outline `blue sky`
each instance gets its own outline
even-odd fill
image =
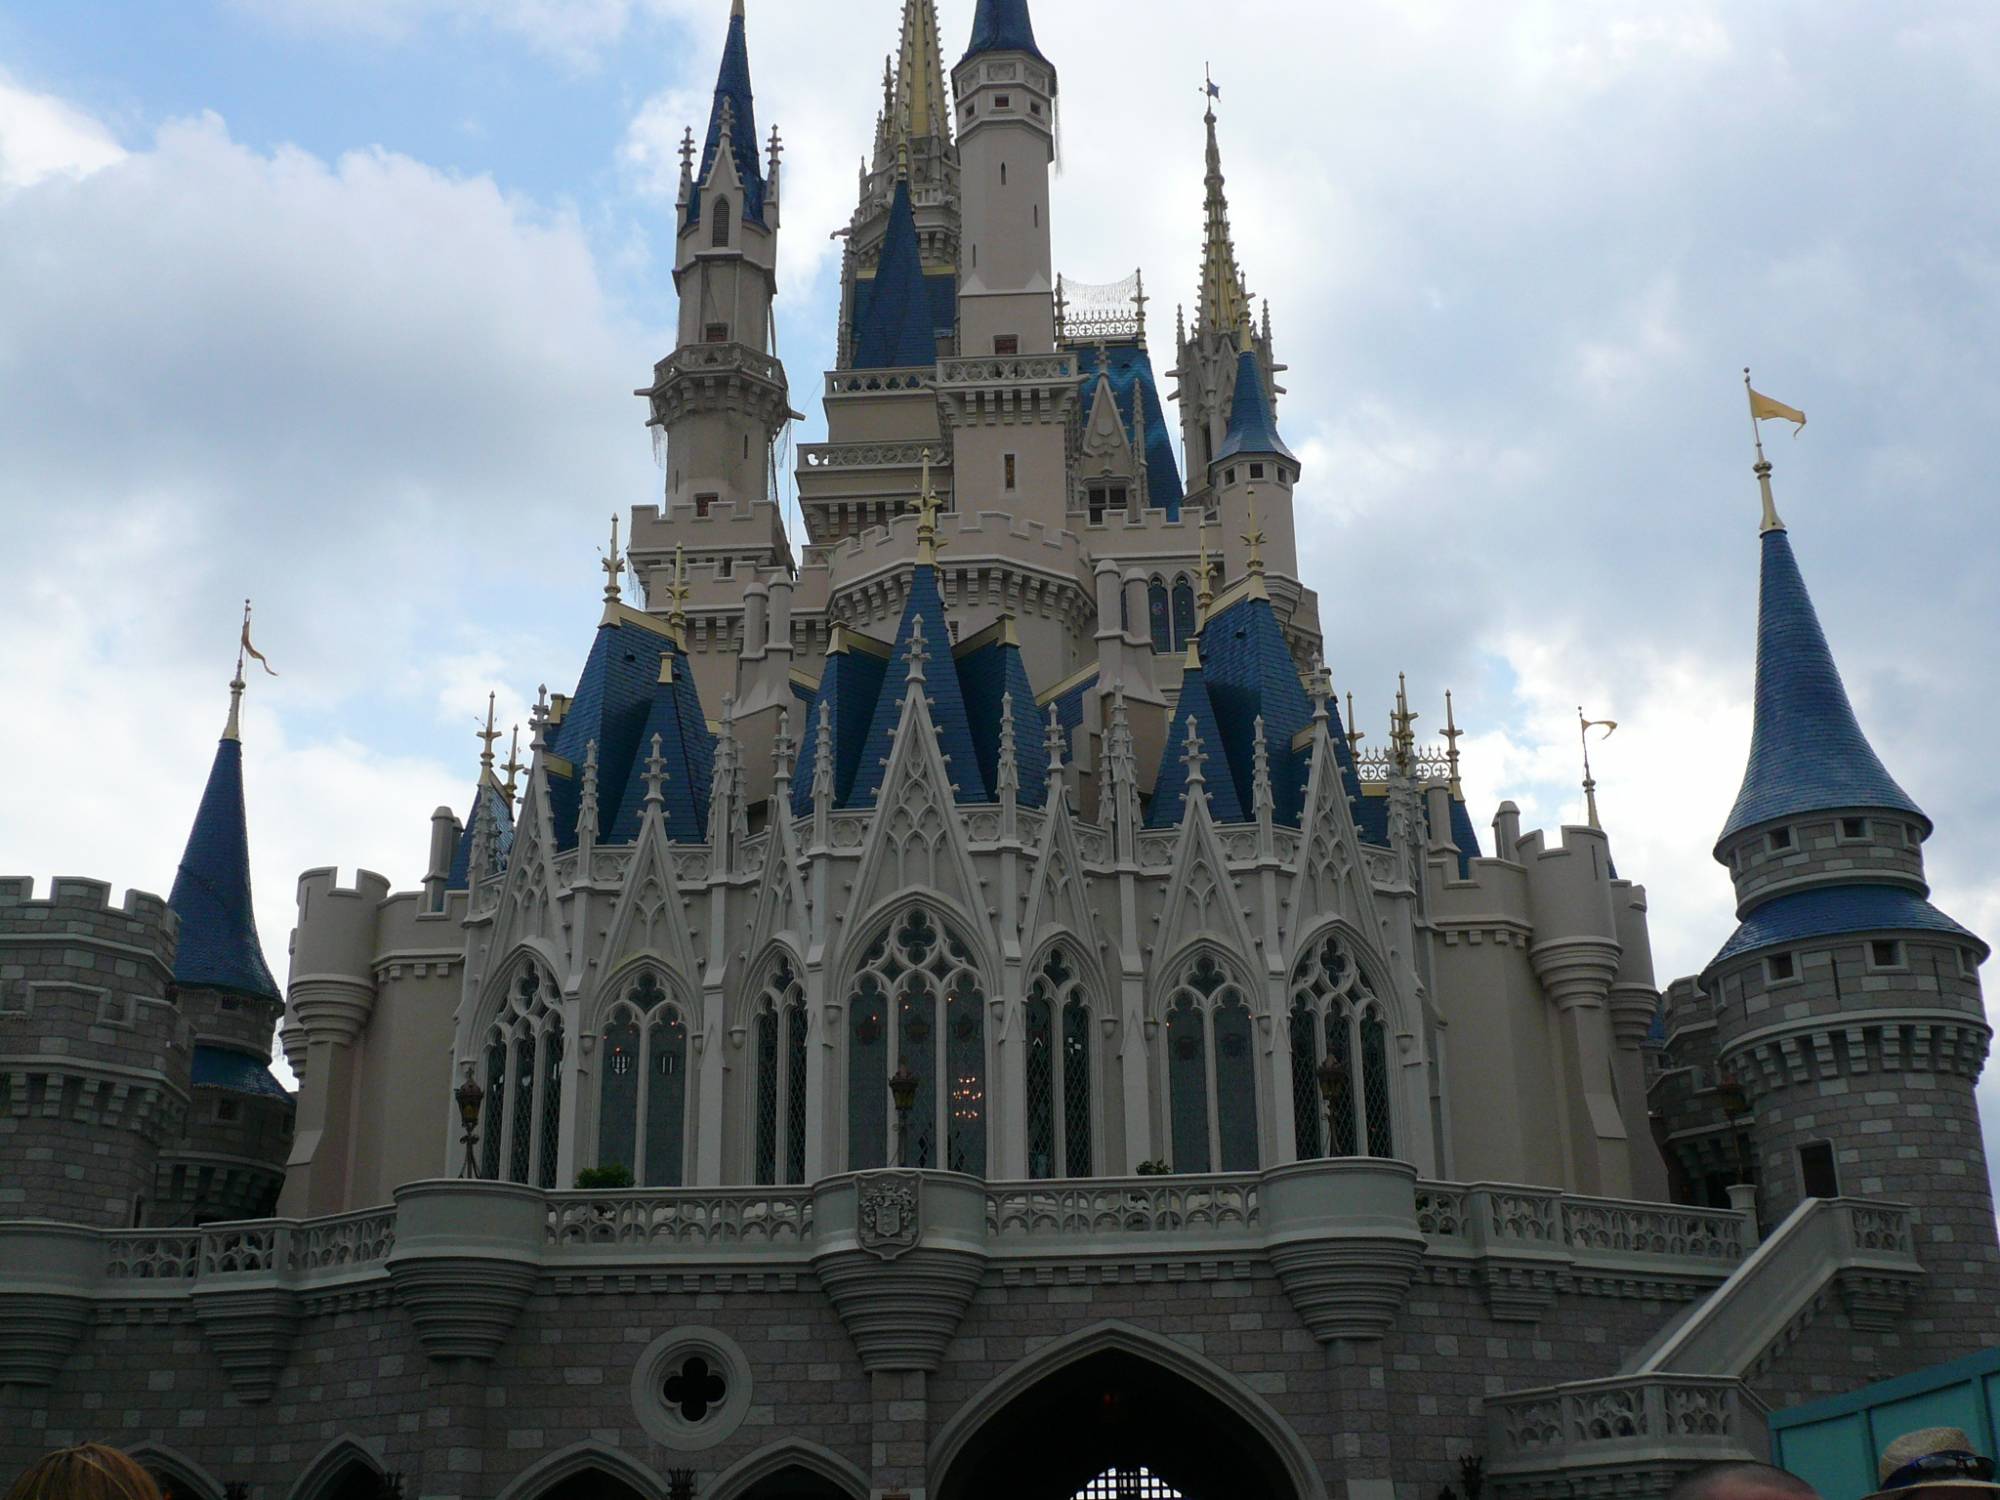
[[[1377,731],[1402,670],[1433,733],[1455,689],[1477,823],[1510,796],[1533,827],[1578,818],[1575,706],[1625,725],[1597,756],[1602,800],[1623,871],[1648,884],[1662,980],[1699,967],[1730,930],[1729,883],[1707,853],[1734,794],[1747,745],[1758,517],[1739,370],[1812,416],[1804,437],[1773,440],[1780,504],[1865,724],[1889,766],[1940,826],[1928,855],[1940,905],[1980,932],[2000,934],[2000,794],[1985,766],[1999,725],[1992,482],[1999,458],[2000,18],[1981,2],[1464,0],[1242,0],[1222,27],[1209,0],[1040,5],[1040,41],[1062,70],[1064,153],[1053,209],[1059,269],[1090,283],[1145,269],[1157,320],[1190,295],[1200,246],[1202,67],[1222,82],[1222,137],[1238,247],[1290,368],[1280,424],[1307,467],[1299,495],[1303,567],[1321,595],[1333,673]],[[55,743],[32,796],[0,805],[0,867],[166,890],[221,721],[240,598],[258,596],[260,640],[285,676],[252,689],[247,763],[262,935],[280,973],[297,871],[325,863],[417,877],[433,806],[469,800],[475,715],[494,689],[507,716],[573,681],[594,625],[607,520],[660,489],[634,388],[665,349],[673,314],[667,225],[680,129],[705,120],[727,0],[18,0],[0,13],[0,564],[0,693]],[[897,0],[749,0],[759,122],[788,140],[779,336],[809,442],[820,420],[810,394],[834,341],[832,230],[845,222],[896,27]],[[968,34],[971,0],[942,0],[948,49]]]

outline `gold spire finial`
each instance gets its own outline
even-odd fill
[[[481,759],[482,774],[481,779],[482,785],[493,782],[495,761],[494,744],[502,736],[496,727],[496,694],[489,691],[489,705],[484,727],[476,736],[483,744]]]
[[[619,517],[614,513],[611,518],[611,534],[610,547],[600,565],[606,576],[604,596],[607,604],[615,604],[621,601],[620,577],[625,569],[619,545]]]
[[[1197,321],[1199,330],[1234,336],[1248,321],[1247,301],[1233,243],[1213,105],[1221,90],[1209,77],[1203,88],[1209,102],[1204,118],[1207,133],[1205,223],[1201,294]]]
[[[1197,599],[1196,627],[1197,631],[1205,625],[1214,597],[1210,559],[1207,543],[1209,513],[1204,509],[1198,525],[1199,547],[1199,589]]]
[[[684,545],[677,543],[675,551],[674,577],[669,593],[670,600],[669,627],[684,648],[687,623],[686,604],[691,591],[686,581]]]
[[[503,790],[510,807],[514,805],[517,799],[518,775],[527,767],[518,759],[520,727],[517,723],[512,729],[509,761],[502,767],[507,777]]]
[[[239,639],[239,649],[235,672],[230,684],[231,702],[223,736],[224,740],[240,740],[240,709],[242,697],[247,685],[244,676],[246,658],[255,659],[263,668],[267,675],[278,676],[265,657],[250,641],[250,628],[252,613],[252,601],[246,597]]]
[[[1246,500],[1249,530],[1241,539],[1248,550],[1247,573],[1254,578],[1263,578],[1265,571],[1262,555],[1262,547],[1267,539],[1259,524],[1256,496],[1256,488],[1253,483],[1246,488]]]
[[[1454,800],[1463,800],[1463,790],[1460,775],[1460,760],[1458,742],[1464,733],[1456,728],[1453,693],[1448,689],[1445,694],[1447,710],[1447,722],[1444,734],[1448,747],[1449,793]]]
[[[1352,754],[1367,737],[1367,733],[1358,728],[1353,694],[1351,690],[1346,693],[1347,723],[1350,726],[1345,735]]]
[[[1590,721],[1580,705],[1578,711],[1583,752],[1584,770],[1583,788],[1586,796],[1588,826],[1594,829],[1601,829],[1601,824],[1595,794],[1596,788],[1589,755],[1589,734],[1593,729],[1602,728],[1606,731],[1604,738],[1608,739],[1618,728],[1617,721]]]
[[[919,565],[936,565],[938,552],[945,544],[938,539],[937,518],[943,503],[936,493],[931,480],[931,451],[927,446],[922,452],[922,470],[917,508],[918,514],[917,538],[919,543],[917,560]]]

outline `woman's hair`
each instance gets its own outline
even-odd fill
[[[7,1492],[5,1500],[163,1500],[158,1485],[133,1459],[105,1445],[83,1444],[49,1454],[21,1474]]]

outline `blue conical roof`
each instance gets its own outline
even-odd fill
[[[920,248],[907,180],[897,180],[876,275],[872,281],[861,283],[855,320],[852,362],[856,369],[929,367],[938,361],[934,302],[922,268]]]
[[[1025,52],[1047,62],[1036,44],[1028,0],[978,0],[971,41],[965,58],[989,52],[1008,51]]]
[[[744,189],[743,217],[762,221],[766,186],[762,171],[748,56],[745,18],[739,8],[732,14],[719,70],[696,190],[689,196],[688,223],[698,223],[702,214],[699,184],[707,182],[720,146],[725,107],[731,119],[731,138],[736,171]]]
[[[1802,813],[1852,808],[1881,808],[1926,817],[1889,774],[1860,728],[1784,529],[1772,529],[1763,536],[1754,730],[1746,776],[1717,848],[1749,827]]]
[[[1239,823],[1247,820],[1235,778],[1229,768],[1225,741],[1201,664],[1193,663],[1185,669],[1175,712],[1168,734],[1146,820],[1148,828],[1177,827],[1185,815],[1187,783],[1186,748],[1187,723],[1192,720],[1206,756],[1203,771],[1212,819],[1219,823]]]
[[[496,835],[494,847],[499,867],[504,868],[514,838],[514,821],[512,807],[506,795],[489,773],[484,773],[476,789],[472,807],[462,827],[447,876],[446,889],[451,891],[468,890],[481,806],[493,821]]]
[[[1236,387],[1232,404],[1230,423],[1225,440],[1216,457],[1218,463],[1243,454],[1270,454],[1297,461],[1279,435],[1260,367],[1253,350],[1240,352]]]
[[[1200,636],[1205,684],[1224,738],[1208,747],[1218,755],[1208,768],[1211,787],[1219,774],[1233,777],[1240,807],[1254,808],[1254,763],[1257,720],[1263,719],[1276,822],[1296,827],[1300,820],[1310,759],[1292,748],[1297,737],[1312,721],[1312,706],[1270,600],[1254,591],[1221,610],[1205,623]]]
[[[179,918],[179,941],[173,975],[177,985],[218,989],[276,1001],[282,998],[265,960],[255,925],[250,879],[240,740],[231,735],[221,740],[168,902]]]

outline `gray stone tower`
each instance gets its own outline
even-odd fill
[[[1760,453],[1756,469],[1765,493],[1755,727],[1744,785],[1715,850],[1735,880],[1741,924],[1702,976],[1714,1010],[1719,1066],[1747,1096],[1760,1218],[1770,1227],[1807,1198],[1840,1196],[1901,1201],[1915,1209],[1917,1246],[1929,1274],[1914,1315],[1955,1347],[1991,1344],[2000,1326],[1990,1295],[2000,1258],[1974,1092],[1990,1044],[1978,974],[1989,947],[1929,904],[1921,850],[1932,823],[1887,772],[1856,720],[1770,493],[1770,466]]]

